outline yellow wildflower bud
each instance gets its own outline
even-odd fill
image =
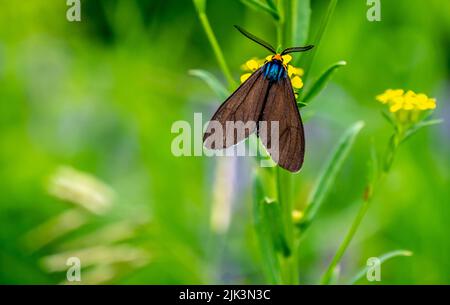
[[[302,212],[298,210],[293,210],[292,213],[292,218],[294,223],[299,223],[303,217],[304,216],[303,212]]]
[[[292,56],[288,54],[287,55],[283,55],[282,58],[283,58],[283,62],[286,66],[292,59]]]
[[[292,75],[296,75],[300,76],[300,77],[304,75],[304,73],[303,69],[294,67],[295,66],[289,65],[288,66],[288,73],[289,77],[292,77]]]
[[[251,71],[256,71],[259,67],[260,66],[256,60],[254,59],[250,59],[252,60],[248,60],[246,63],[247,68]]]
[[[394,118],[401,124],[413,124],[420,120],[422,111],[434,109],[436,108],[436,100],[428,97],[428,96],[422,93],[417,94],[411,90],[405,91],[401,89],[392,90],[390,88],[383,93],[375,97],[380,102],[389,106],[389,111],[394,114]]]
[[[283,60],[283,64],[286,66],[288,75],[291,80],[292,87],[296,90],[301,89],[304,85],[301,78],[304,73],[303,69],[295,67],[287,64],[292,60],[292,56],[287,54],[282,56]],[[258,69],[264,64],[264,60],[257,59],[256,57],[245,62],[241,67],[245,72],[240,78],[241,83],[245,82],[251,75],[254,72]],[[270,55],[265,58],[265,61],[271,61],[273,56],[274,55]]]
[[[241,83],[245,82],[251,75],[251,73],[246,73],[244,74],[240,77],[240,79]]]
[[[303,87],[303,82],[301,78],[297,76],[295,76],[295,77],[291,79],[292,85],[295,89],[299,89]]]

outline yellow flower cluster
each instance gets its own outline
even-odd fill
[[[287,67],[288,76],[290,77],[292,85],[295,91],[303,87],[303,82],[301,78],[304,73],[303,69],[295,67],[289,64],[293,57],[287,54],[282,56],[284,65],[288,66]],[[246,62],[242,67],[242,68],[246,73],[243,74],[240,79],[242,83],[246,81],[251,75],[254,72],[262,66],[263,66],[266,61],[270,61],[272,58],[272,54],[264,59],[251,59]]]
[[[414,110],[421,111],[428,110],[436,108],[436,99],[430,98],[426,95],[421,93],[417,94],[409,89],[406,93],[401,89],[389,89],[375,98],[380,102],[384,104],[389,104],[389,112],[395,113],[401,110],[411,111]]]

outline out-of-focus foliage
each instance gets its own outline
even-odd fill
[[[210,88],[187,72],[193,69],[204,69],[221,76],[191,1],[135,0],[82,0],[82,22],[67,22],[65,1],[28,0],[24,1],[1,1],[0,30],[0,283],[62,283],[66,281],[66,257],[79,256],[82,263],[82,278],[85,283],[149,283],[172,284],[221,283],[263,283],[262,258],[255,241],[251,201],[250,159],[226,159],[225,165],[205,157],[176,157],[171,154],[171,124],[178,120],[193,121],[193,112],[204,112],[204,121],[221,102]],[[449,142],[450,118],[450,3],[444,0],[420,1],[382,1],[382,22],[367,22],[365,1],[341,0],[338,4],[311,68],[311,80],[315,79],[334,62],[345,60],[348,64],[334,75],[326,89],[305,109],[307,145],[305,166],[294,180],[296,209],[302,210],[324,160],[348,125],[360,120],[366,121],[362,131],[300,247],[300,283],[314,283],[325,269],[355,214],[358,200],[364,189],[371,144],[383,150],[393,130],[380,114],[382,107],[373,97],[388,88],[405,88],[437,98],[435,117],[445,119],[443,124],[421,130],[401,147],[382,190],[376,194],[369,212],[341,264],[341,276],[349,280],[366,264],[367,259],[397,249],[409,249],[415,254],[410,258],[388,261],[382,265],[382,284],[450,283],[450,193],[450,146]],[[271,16],[247,8],[241,1],[208,0],[206,10],[234,77],[238,80],[241,63],[252,57],[266,57],[263,49],[243,39],[231,25],[239,24],[272,42],[276,40]],[[311,32],[315,32],[328,1],[320,0],[311,4]],[[368,283],[364,277],[357,283]]]

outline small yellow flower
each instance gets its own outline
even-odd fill
[[[387,89],[384,93],[377,96],[376,99],[382,103],[389,105],[390,112],[396,112],[400,110],[412,111],[413,110],[428,110],[436,108],[436,100],[432,98],[428,98],[424,93],[417,94],[409,89],[406,93],[401,89],[395,89],[397,90]]]
[[[384,93],[377,96],[376,99],[382,103],[385,104],[390,100],[403,95],[404,91],[405,90],[400,89],[392,90],[393,89],[389,89],[384,92]]]
[[[301,78],[304,74],[303,69],[295,67],[288,63],[292,61],[292,57],[288,54],[282,56],[284,65],[287,67],[287,71],[288,75],[291,80],[291,83],[294,90],[295,94],[298,94],[296,92],[304,86],[303,82]],[[272,60],[272,55],[268,55],[264,60],[254,58],[247,61],[241,68],[245,73],[241,75],[240,79],[241,83],[245,82],[251,75],[254,72],[262,66],[263,66],[266,61]]]
[[[291,78],[291,82],[293,87],[295,88],[293,89],[301,89],[303,87],[303,83],[302,79],[298,76],[295,76]]]
[[[302,211],[297,210],[293,210],[292,212],[292,216],[293,222],[297,224],[300,223],[304,215]]]
[[[251,75],[253,73],[246,73],[242,75],[241,75],[240,79],[241,83],[245,82]]]
[[[254,72],[264,64],[264,62],[263,60],[255,59],[250,59],[240,68],[243,70],[248,72],[240,76],[241,83],[245,82],[251,75]]]
[[[294,67],[295,66],[289,65],[288,66],[288,74],[291,78],[292,75],[297,75],[301,77],[305,74],[304,73],[303,69]]]
[[[401,89],[388,89],[383,93],[377,96],[376,95],[376,99],[383,104],[385,104],[389,107],[389,111],[394,114],[395,118],[401,123],[413,123],[417,121],[420,117],[420,113],[427,110],[431,110],[436,108],[436,100],[422,93],[417,94],[411,90],[408,90],[405,94],[405,91]]]

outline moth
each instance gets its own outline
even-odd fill
[[[204,146],[209,149],[225,149],[242,141],[251,134],[256,133],[272,158],[279,166],[291,172],[298,172],[303,164],[305,149],[305,141],[304,130],[300,114],[297,105],[295,95],[287,70],[287,66],[283,61],[283,55],[296,52],[302,52],[310,50],[314,46],[294,47],[287,48],[278,54],[273,46],[238,26],[234,26],[240,33],[268,50],[273,54],[270,60],[266,61],[263,66],[258,69],[229,97],[225,100],[212,117],[207,127],[203,137]],[[240,124],[246,128],[236,128]]]

